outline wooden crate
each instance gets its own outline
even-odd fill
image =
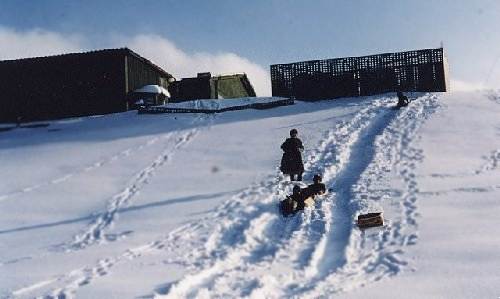
[[[357,225],[361,228],[366,228],[379,226],[383,226],[384,222],[382,212],[374,212],[376,213],[371,213],[359,215],[357,219]]]

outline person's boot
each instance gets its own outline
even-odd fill
[[[300,174],[297,174],[297,181],[302,181],[302,173],[298,173]]]

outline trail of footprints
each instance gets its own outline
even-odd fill
[[[380,201],[391,196],[401,198],[398,204],[402,212],[401,218],[410,222],[415,212],[408,203],[417,200],[408,194],[413,194],[416,189],[416,182],[413,172],[419,159],[423,158],[422,151],[416,148],[409,148],[413,141],[420,126],[434,111],[437,105],[434,97],[430,96],[422,98],[409,109],[399,112],[395,120],[391,121],[374,143],[376,150],[372,163],[366,168],[358,182],[352,188],[353,199],[347,208],[355,211],[362,212],[381,210]],[[315,298],[320,297],[324,294],[332,294],[345,291],[362,286],[374,281],[399,273],[403,267],[407,267],[408,263],[402,258],[404,253],[404,246],[415,244],[416,240],[416,227],[403,231],[398,231],[397,227],[405,227],[405,224],[399,225],[397,220],[387,222],[384,228],[365,231],[354,230],[351,234],[349,242],[345,250],[347,260],[343,267],[325,277],[313,287],[299,294],[304,298]],[[399,163],[405,164],[408,168],[401,177],[410,192],[384,188],[386,175]],[[402,152],[407,153],[405,157],[401,156]],[[407,118],[413,119],[410,123]]]
[[[221,278],[218,271],[224,269],[223,264],[232,258],[238,260],[242,258],[254,262],[263,257],[271,262],[273,259],[285,261],[291,257],[287,253],[287,240],[295,240],[290,235],[302,231],[299,227],[308,227],[307,222],[294,220],[284,222],[277,215],[277,200],[290,189],[290,184],[279,177],[273,177],[252,186],[247,190],[236,196],[217,209],[214,214],[203,221],[199,221],[184,226],[162,238],[144,246],[129,250],[114,259],[104,259],[95,266],[80,270],[67,277],[66,287],[58,289],[52,292],[49,298],[68,298],[75,294],[78,288],[88,284],[94,279],[107,273],[110,267],[122,262],[139,257],[147,253],[159,251],[178,252],[178,257],[171,260],[165,260],[164,263],[179,263],[194,271],[201,269],[216,269],[208,271],[208,275],[200,280],[201,284],[208,278],[213,277],[213,284],[218,279],[220,284]],[[363,118],[359,118],[350,123],[339,125],[340,133],[337,142],[345,141],[350,136],[348,127],[356,125]],[[312,158],[320,157],[332,149],[331,143],[334,138],[327,138],[318,151]],[[320,234],[325,230],[317,227],[322,227],[321,220],[312,221],[319,225],[310,230],[311,235]],[[214,231],[214,219],[229,219],[236,215],[235,221],[218,221],[219,226],[212,235],[206,232]],[[255,279],[247,283],[248,288],[259,286]],[[239,245],[243,246],[241,250],[232,252],[232,248]],[[270,236],[275,239],[262,239],[262,236]],[[325,217],[319,209],[319,218]],[[309,246],[315,246],[313,238]],[[266,248],[260,244],[272,244]],[[339,166],[332,161],[331,167]],[[315,162],[306,162],[311,167]],[[372,106],[371,113],[376,108]],[[209,236],[204,238],[200,236]]]
[[[128,148],[117,153],[109,157],[104,158],[98,161],[94,162],[89,165],[75,170],[65,174],[59,177],[53,178],[47,181],[41,183],[28,186],[4,194],[0,194],[0,202],[11,198],[16,196],[21,195],[35,191],[49,186],[56,185],[66,182],[71,179],[79,175],[87,173],[112,163],[119,160],[127,157],[136,152],[140,151],[157,143],[162,140],[166,140],[168,141],[171,137],[172,133],[168,133],[160,137],[155,137],[151,139],[146,142],[135,147]]]
[[[138,173],[129,185],[111,199],[106,210],[98,215],[90,225],[83,231],[79,234],[75,236],[73,242],[61,246],[67,251],[80,250],[97,243],[103,243],[107,241],[116,241],[112,236],[110,240],[110,235],[105,234],[105,230],[113,223],[120,209],[130,204],[131,199],[154,174],[157,169],[167,163],[175,152],[177,150],[193,139],[199,133],[199,129],[196,125],[195,128],[175,134],[169,134],[169,138],[175,140],[173,144],[169,143],[164,151],[149,165]],[[11,293],[23,292],[24,289],[31,291],[54,284],[61,285],[65,287],[54,289],[40,298],[72,298],[79,288],[89,284],[95,279],[108,274],[110,268],[119,263],[142,256],[146,252],[161,249],[162,245],[155,242],[127,250],[124,253],[113,258],[106,258],[99,260],[95,266],[90,266],[72,271],[68,274],[64,274],[51,279],[45,282],[38,282],[32,285],[13,292]],[[198,117],[192,122],[195,124],[208,119],[210,125],[214,118]],[[204,126],[207,128],[211,126]]]
[[[206,244],[197,244],[199,253],[185,258],[193,262],[202,260],[201,265],[192,269],[193,273],[172,286],[166,297],[193,297],[200,293],[224,297],[225,288],[233,289],[244,282],[247,287],[240,288],[242,297],[245,293],[254,294],[267,288],[265,280],[252,276],[252,273],[257,273],[276,264],[283,265],[297,265],[298,270],[310,273],[321,271],[316,268],[322,263],[313,261],[322,258],[323,252],[316,252],[317,241],[327,234],[331,224],[330,210],[332,198],[326,198],[322,203],[322,207],[284,221],[276,214],[276,202],[287,193],[291,185],[281,179],[273,184],[270,178],[266,187],[257,192],[257,196],[252,196],[252,192],[244,193],[225,204],[213,218],[222,223],[213,230]],[[319,147],[319,151],[311,155],[305,166],[309,169],[305,177],[312,176],[313,172],[323,172],[327,185],[346,161],[350,147],[359,132],[369,124],[370,120],[379,108],[377,102],[370,107],[363,110],[349,122],[339,125],[325,140]],[[284,277],[280,283],[290,284],[289,277]],[[331,151],[335,147],[337,152],[332,156]]]
[[[290,191],[292,185],[279,175],[253,185],[220,206],[210,215],[201,220],[187,224],[159,239],[143,246],[128,250],[119,256],[100,260],[95,266],[82,269],[63,277],[65,287],[52,291],[48,298],[69,298],[77,292],[78,288],[88,284],[94,279],[107,274],[112,266],[153,252],[168,251],[171,257],[163,263],[178,263],[187,268],[188,273],[183,279],[156,293],[157,298],[194,297],[200,295],[224,297],[235,295],[234,291],[239,291],[239,296],[288,296],[315,297],[319,294],[342,292],[398,273],[409,263],[403,259],[404,246],[416,244],[418,237],[418,216],[416,204],[418,189],[415,177],[415,167],[423,157],[422,151],[414,146],[419,127],[438,107],[435,96],[425,96],[398,115],[375,141],[375,156],[351,191],[355,198],[345,206],[336,206],[336,194],[330,194],[318,203],[314,210],[307,210],[295,217],[282,219],[277,210],[277,201]],[[350,162],[351,147],[389,101],[377,101],[363,109],[349,122],[341,123],[334,129],[328,132],[316,151],[312,152],[306,161],[306,179],[319,172],[323,174],[325,184],[331,185],[340,171]],[[400,196],[401,217],[392,221],[378,233],[365,235],[357,230],[350,232],[349,240],[340,254],[347,257],[342,267],[333,272],[321,267],[322,261],[329,253],[324,250],[334,224],[333,212],[346,209],[346,227],[352,227],[353,216],[359,212],[381,207],[378,202],[388,196]],[[389,190],[383,186],[384,178],[395,167],[404,183],[405,190]],[[263,271],[277,269],[288,266],[289,273],[262,276]],[[108,211],[117,211],[116,207],[127,203],[118,200]],[[148,177],[150,165],[141,177]],[[306,282],[300,285],[294,284],[297,280]]]
[[[67,249],[72,250],[82,249],[95,243],[114,240],[107,238],[105,232],[106,228],[110,226],[114,221],[119,210],[129,204],[131,200],[140,190],[144,184],[147,184],[148,180],[152,177],[157,169],[169,161],[171,156],[175,151],[193,138],[197,134],[197,129],[193,129],[175,138],[174,144],[168,147],[149,165],[137,174],[130,185],[126,187],[121,191],[112,197],[108,204],[106,211],[102,212],[99,216],[95,218],[91,225],[85,230],[74,237],[74,240]]]

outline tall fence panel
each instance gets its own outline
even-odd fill
[[[290,97],[313,100],[318,99],[363,96],[395,91],[442,92],[447,91],[447,64],[443,48],[392,53],[388,53],[366,56],[307,61],[287,64],[277,64],[270,67],[273,96]]]

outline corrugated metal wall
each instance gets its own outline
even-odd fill
[[[74,116],[101,114],[119,111],[125,108],[120,102],[124,97],[125,93],[124,80],[123,55],[117,55],[113,52],[93,52],[86,55],[66,55],[0,62],[0,102],[3,108],[7,105],[8,109],[1,109],[0,116],[0,121],[13,121],[19,116],[25,121],[50,119]]]
[[[5,61],[0,61],[0,122],[14,122],[19,115],[23,121],[54,119],[68,117],[103,114],[126,111],[127,107],[127,92],[149,84],[167,83],[168,74],[128,49],[110,49],[83,53]]]
[[[127,70],[128,86],[127,93],[138,89],[146,85],[151,85],[153,84],[163,86],[164,88],[168,88],[168,78],[159,74],[155,68],[150,65],[145,63],[142,59],[134,55],[127,55]]]

